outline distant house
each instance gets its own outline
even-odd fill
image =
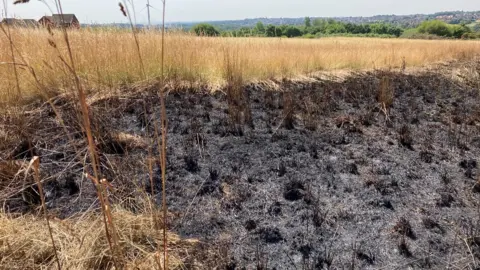
[[[40,19],[38,23],[43,26],[48,27],[46,26],[61,28],[63,27],[68,28],[74,28],[79,29],[80,27],[80,23],[76,16],[73,14],[54,14],[51,16],[45,16]]]
[[[24,19],[8,18],[4,18],[0,23],[2,24],[11,26],[16,27],[23,27],[34,28],[39,26],[37,21],[33,19]]]

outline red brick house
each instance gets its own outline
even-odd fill
[[[73,14],[54,14],[51,16],[46,16],[42,17],[39,21],[39,24],[46,27],[49,26],[53,28],[55,27],[58,28],[63,28],[61,27],[79,29],[80,27],[80,23],[76,16]]]

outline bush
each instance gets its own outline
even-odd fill
[[[333,23],[329,23],[326,28],[325,31],[326,34],[330,34],[345,33],[347,32],[347,30],[344,24],[340,22],[335,22]]]
[[[402,36],[402,38],[415,39],[433,40],[441,40],[450,39],[449,37],[445,37],[431,34],[428,34],[417,33],[410,35],[406,36]]]
[[[302,36],[302,31],[298,28],[294,26],[288,26],[283,34],[290,38],[293,37],[297,37]]]
[[[426,21],[421,24],[417,29],[420,34],[434,35],[442,37],[448,37],[455,38],[459,39],[465,36],[472,31],[470,28],[463,24],[462,25],[452,24],[448,24],[442,21],[436,20]]]
[[[268,25],[265,31],[265,35],[268,37],[278,37],[282,36],[282,30],[274,25]]]
[[[413,38],[411,37],[418,34],[418,29],[414,28],[410,28],[412,29],[406,29],[401,36],[401,38]]]
[[[404,32],[401,36],[401,38],[412,39],[419,39],[432,40],[447,39],[447,37],[444,37],[436,35],[425,33],[419,33],[417,28],[411,28],[413,29],[408,29],[404,31]]]
[[[470,28],[475,32],[480,32],[480,22],[476,23]]]
[[[430,34],[434,35],[447,37],[452,36],[451,30],[448,24],[442,21],[436,20],[432,20],[430,21],[426,21],[421,24],[418,28],[418,32],[422,34]]]
[[[480,37],[480,33],[476,33],[468,32],[470,33],[466,33],[461,36],[461,39],[479,39]]]
[[[452,37],[460,39],[465,34],[471,32],[471,30],[467,27],[464,25],[450,25],[450,29],[451,35]]]
[[[266,30],[264,25],[263,23],[259,21],[256,25],[255,29],[254,27],[254,32],[258,35],[265,35]]]
[[[200,24],[198,24],[193,27],[191,31],[195,33],[196,35],[201,36],[216,36],[220,35],[219,31],[212,25],[204,23]]]
[[[303,34],[303,38],[312,39],[316,38],[316,36],[312,34],[308,33],[304,35]]]
[[[343,33],[325,34],[321,33],[317,33],[315,36],[316,38],[327,37],[358,37],[377,38],[396,38],[396,36],[395,35],[381,34],[370,33],[364,34],[357,34]]]

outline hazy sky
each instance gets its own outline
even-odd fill
[[[432,13],[440,11],[462,10],[467,11],[480,10],[480,1],[475,0],[362,0],[225,0],[167,0],[167,22],[239,19],[263,17],[301,17],[308,16],[317,17],[352,16],[368,16],[382,14],[401,14]],[[62,0],[64,13],[75,13],[82,23],[98,23],[127,22],[121,14],[118,7],[118,0]],[[49,9],[42,3],[37,0],[31,0],[29,4],[13,5],[13,0],[7,0],[9,17],[33,18],[37,19],[49,13]],[[147,12],[145,8],[147,0],[133,0],[136,9],[137,23],[147,22]],[[152,21],[161,21],[161,0],[150,0],[150,4],[156,8],[151,10]],[[4,7],[2,2],[2,17],[4,17]],[[49,3],[54,0],[45,0]],[[55,4],[51,4],[53,9]]]

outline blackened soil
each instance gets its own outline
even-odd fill
[[[376,72],[352,76],[342,81],[317,80],[307,83],[282,82],[282,92],[263,91],[252,85],[245,88],[246,108],[239,108],[239,117],[229,117],[227,96],[223,94],[185,93],[170,93],[167,98],[168,132],[168,166],[167,199],[170,211],[175,214],[171,221],[171,229],[182,236],[198,238],[213,250],[222,250],[215,256],[201,251],[186,260],[186,267],[192,266],[194,261],[201,261],[207,270],[216,266],[227,269],[410,269],[474,268],[480,261],[480,241],[475,241],[480,234],[479,192],[475,185],[479,175],[477,160],[480,155],[480,90],[437,74],[425,73],[414,75],[385,72]],[[51,116],[32,136],[37,152],[41,155],[44,172],[55,176],[50,185],[55,187],[47,203],[62,217],[88,209],[94,200],[95,194],[92,184],[82,178],[82,166],[71,163],[73,149],[63,149],[64,155],[55,155],[54,148],[67,144],[66,137],[44,138],[40,130],[53,126],[62,132]],[[161,185],[158,164],[154,168],[154,188],[150,184],[147,162],[147,148],[125,143],[111,143],[114,137],[105,135],[103,139],[105,150],[101,155],[102,173],[119,190],[111,197],[123,202],[134,211],[139,211],[134,202],[141,200],[135,191],[140,187],[160,195]],[[159,99],[152,89],[125,99],[111,98],[92,103],[92,109],[98,134],[127,133],[145,139],[155,138],[153,121],[160,123]],[[393,90],[393,104],[386,108],[378,98],[380,81],[387,77]],[[11,211],[25,210],[18,199],[11,198],[7,203]],[[247,121],[249,112],[253,121]]]

